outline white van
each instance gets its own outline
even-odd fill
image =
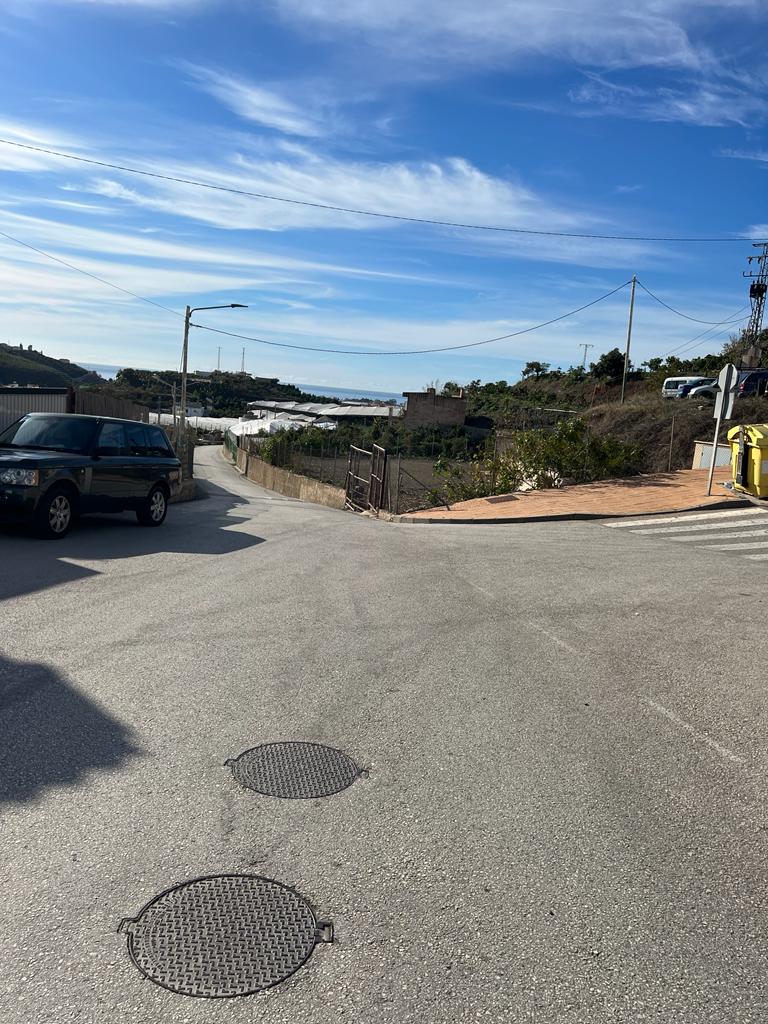
[[[700,375],[695,376],[683,376],[666,378],[663,383],[662,390],[662,397],[669,398],[682,398],[681,391],[684,385],[702,383],[710,383],[710,378],[706,378]]]

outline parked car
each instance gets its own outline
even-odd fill
[[[768,386],[768,369],[741,370],[738,379],[738,389],[737,393],[739,396],[756,395],[764,395]]]
[[[717,378],[701,378],[690,383],[683,385],[680,390],[680,397],[714,397],[718,389],[717,382]]]
[[[703,399],[714,401],[720,390],[717,379],[709,379],[684,390],[683,397]]]
[[[75,518],[81,513],[134,511],[141,526],[158,527],[165,521],[168,501],[181,487],[181,465],[161,427],[135,421],[92,416],[42,413],[32,413],[21,418],[0,433],[0,522],[31,523],[40,535],[49,538],[60,538],[66,535]]]
[[[683,376],[666,378],[663,383],[662,388],[662,396],[666,398],[678,398],[682,397],[682,389],[687,386],[696,386],[696,384],[710,380],[699,375],[697,376]]]

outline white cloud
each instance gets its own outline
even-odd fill
[[[768,164],[768,150],[760,151],[749,151],[730,149],[723,149],[720,155],[727,157],[758,162]]]
[[[598,218],[549,200],[522,184],[487,174],[462,157],[418,163],[343,160],[297,148],[287,160],[279,153],[271,159],[237,155],[213,168],[204,164],[164,165],[161,172],[206,181],[216,185],[315,203],[417,218],[549,230],[578,230],[594,228]],[[109,178],[94,179],[81,185],[83,191],[227,229],[282,231],[293,229],[391,230],[398,222],[289,203],[258,199],[172,182],[146,182],[116,173]]]
[[[73,136],[54,128],[18,121],[3,117],[0,121],[0,138],[24,145],[63,150],[78,153],[82,148]],[[66,167],[71,162],[61,158],[18,148],[11,146],[0,145],[0,171],[13,171],[24,172],[59,169]]]
[[[162,241],[142,232],[135,234],[84,227],[80,225],[31,216],[6,209],[0,212],[0,228],[40,248],[54,248],[58,251],[85,252],[104,257],[131,257],[154,262],[162,261],[181,264],[198,264],[202,267],[230,268],[240,270],[258,271],[261,277],[272,276],[282,282],[293,281],[307,283],[327,276],[354,277],[408,282],[437,283],[436,279],[427,274],[390,271],[363,266],[295,258],[253,249],[222,248],[211,245],[192,244],[188,241],[174,241],[167,231]],[[164,294],[154,289],[153,294]]]
[[[741,13],[761,11],[757,0],[581,0],[571,5],[542,0],[486,0],[482,3],[450,0],[276,0],[282,16],[295,27],[308,31],[361,33],[371,46],[387,46],[402,57],[415,56],[425,61],[458,60],[472,63],[517,61],[548,56],[597,67],[638,67],[699,68],[711,58],[707,48],[691,39],[691,28],[710,14],[726,12],[737,18]]]
[[[732,124],[747,126],[768,116],[768,100],[761,94],[727,82],[717,82],[710,78],[705,81],[688,81],[681,87],[662,86],[651,88],[616,83],[602,75],[588,74],[584,83],[569,92],[569,98],[585,116],[608,115],[663,122],[679,122],[702,126],[717,127]]]
[[[324,134],[320,118],[311,113],[311,102],[299,106],[272,89],[245,79],[196,65],[183,64],[199,86],[239,116],[247,120],[288,134],[310,137]]]

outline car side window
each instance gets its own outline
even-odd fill
[[[121,456],[126,455],[128,451],[124,425],[120,423],[106,423],[102,425],[97,446],[100,454],[106,456]]]
[[[128,455],[135,457],[145,457],[150,454],[146,434],[146,430],[142,424],[137,423],[135,424],[127,424],[125,428],[127,443]]]
[[[174,457],[171,450],[167,440],[166,434],[159,428],[150,426],[146,428],[148,436],[148,454],[153,457],[166,458]]]

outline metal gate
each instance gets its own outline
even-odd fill
[[[377,445],[372,445],[372,452],[351,445],[346,480],[346,507],[355,511],[379,511],[384,503],[385,497],[387,458],[386,450]]]

